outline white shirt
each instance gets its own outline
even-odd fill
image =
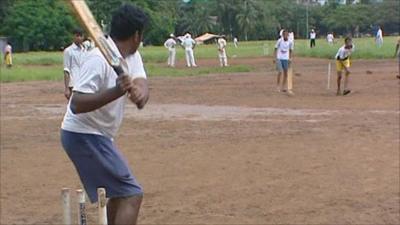
[[[380,28],[377,32],[376,37],[382,39],[383,37],[382,31]]]
[[[327,41],[330,43],[332,43],[334,39],[334,38],[333,34],[328,34],[327,37]]]
[[[196,44],[195,40],[191,39],[193,38],[187,37],[189,38],[185,38],[182,43],[183,47],[187,50],[192,49],[195,44]]]
[[[288,38],[290,42],[291,41],[293,44],[294,40],[294,32],[289,32]]]
[[[12,54],[12,49],[11,45],[7,44],[4,50],[4,53],[10,52],[8,53]]]
[[[277,59],[284,60],[289,60],[289,51],[292,50],[293,50],[293,43],[288,39],[286,42],[283,38],[279,38],[275,46],[275,49],[277,49]]]
[[[282,37],[283,35],[284,29],[281,29],[279,33],[279,37]]]
[[[338,60],[343,60],[347,58],[351,55],[355,48],[354,43],[352,49],[346,49],[344,44],[341,48],[340,47],[335,57]]]
[[[124,109],[127,99],[126,95],[119,98],[96,110],[87,113],[75,114],[71,111],[69,102],[62,124],[62,129],[73,132],[103,135],[112,139],[116,135],[123,119]],[[117,75],[111,66],[107,62],[97,47],[86,54],[83,63],[80,75],[77,84],[73,89],[75,91],[85,93],[97,93],[116,86]],[[132,76],[132,78],[146,78],[146,75],[140,53],[136,52],[135,54],[128,56],[125,60],[128,74]]]
[[[169,38],[169,40],[168,38],[164,44],[165,47],[169,49],[168,50],[172,51],[173,50],[175,49],[176,42],[173,38]]]
[[[71,44],[71,45],[64,50],[64,71],[68,72],[70,76],[70,81],[69,86],[72,87],[74,86],[76,82],[75,81],[79,75],[80,71],[81,63],[81,58],[84,52],[85,51],[83,47],[81,48],[74,43]]]
[[[310,35],[310,39],[315,39],[316,37],[316,33],[315,32],[311,32]]]
[[[238,41],[239,40],[235,37],[233,40],[234,43],[237,43]]]
[[[225,39],[221,38],[219,38],[218,41],[218,49],[225,50],[225,48],[227,44]]]

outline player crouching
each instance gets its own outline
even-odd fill
[[[350,70],[349,71],[351,65],[350,56],[354,50],[354,45],[352,44],[352,40],[350,37],[346,37],[348,38],[345,38],[345,45],[344,45],[340,48],[339,49],[335,57],[336,58],[336,62],[337,76],[338,74],[337,81],[337,95],[341,94],[341,88],[342,71],[345,70],[344,87],[343,95],[346,95],[351,93],[351,91],[348,87],[349,80]]]

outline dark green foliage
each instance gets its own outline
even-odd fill
[[[314,28],[320,36],[325,36],[328,31],[332,31],[339,35],[355,35],[375,32],[378,25],[382,26],[385,34],[399,33],[400,19],[399,12],[400,0],[383,0],[382,4],[374,0],[362,0],[360,4],[339,5],[336,0],[330,0],[326,6],[299,4],[294,0],[192,0],[188,1],[178,0],[86,0],[97,20],[109,26],[113,10],[125,2],[130,2],[144,9],[150,18],[150,23],[145,32],[145,44],[161,45],[171,32],[180,35],[190,31],[194,36],[207,32],[227,35],[229,37],[238,36],[240,40],[276,39],[279,29],[284,28],[294,31],[297,38],[305,38],[308,32],[306,18],[308,12],[308,29]],[[0,36],[10,37],[15,50],[54,50],[69,44],[72,38],[70,32],[77,23],[69,11],[64,0],[0,0],[0,20],[3,24],[0,28]]]

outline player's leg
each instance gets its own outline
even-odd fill
[[[132,225],[136,224],[142,200],[142,196],[141,195],[137,195],[135,196],[116,198],[110,198],[107,204],[108,218],[108,224],[111,225],[116,225],[123,224]]]
[[[187,66],[187,67],[191,67],[190,62],[190,55],[189,50],[185,50],[185,55]]]
[[[194,52],[192,49],[190,52],[190,56],[191,64],[193,67],[197,67],[196,62],[195,64]]]
[[[170,66],[171,66],[171,54],[172,54],[171,50],[168,50],[168,56],[167,65]]]
[[[171,59],[171,66],[174,67],[175,67],[176,59],[176,50],[174,50],[176,49],[172,50]]]
[[[349,68],[347,68],[345,69],[346,73],[345,71],[344,84],[344,88],[343,95],[346,95],[350,93],[351,91],[348,86],[349,86],[349,77],[350,73]]]
[[[221,53],[222,52],[218,52],[218,56],[220,64],[220,67],[223,67],[224,66],[223,57]]]

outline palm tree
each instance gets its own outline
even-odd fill
[[[255,27],[255,23],[257,18],[257,12],[254,6],[254,1],[250,0],[246,0],[242,3],[244,3],[239,12],[236,16],[236,19],[239,27],[244,33],[246,42],[248,39],[248,33],[253,31]]]

